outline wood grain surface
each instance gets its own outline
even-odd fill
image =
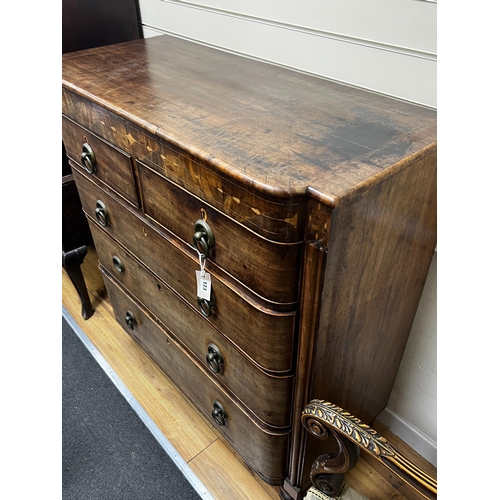
[[[213,286],[218,305],[206,328],[216,328],[264,370],[274,372],[290,373],[293,366],[293,349],[296,319],[294,311],[280,312],[262,308],[257,304],[243,299],[240,294],[232,292],[214,273]],[[160,236],[155,230],[132,215],[115,199],[86,180],[79,173],[75,172],[84,211],[95,223],[95,205],[97,200],[104,201],[109,214],[109,223],[105,231],[125,247],[138,259],[148,266],[164,281],[194,307],[197,308],[195,270],[199,269],[199,262],[190,257]],[[262,335],[261,342],[256,344],[254,336],[248,334],[250,325]],[[134,288],[134,283],[138,285],[140,281],[135,282],[126,275],[127,283]],[[110,255],[103,254],[102,258],[109,262]],[[212,272],[209,264],[206,271]]]
[[[321,373],[312,384],[311,397],[332,401],[370,425],[387,404],[426,279],[436,242],[436,158],[433,154],[423,158],[411,168],[406,169],[385,180],[372,189],[359,195],[356,200],[333,211],[331,236],[322,295],[322,312],[318,328],[323,334],[318,338],[314,362],[316,373]]]
[[[95,170],[93,174],[105,184],[114,190],[135,206],[139,208],[139,201],[133,169],[131,156],[123,151],[119,150],[111,144],[105,142],[100,138],[88,131],[82,128],[67,118],[63,117],[63,139],[68,156],[74,161],[73,165],[83,170],[81,160],[82,146],[87,143],[91,148],[95,157]]]
[[[216,50],[165,35],[116,45],[111,48],[95,48],[83,53],[66,54],[63,59],[63,87],[122,116],[166,141],[187,151],[219,171],[257,190],[280,196],[307,194],[333,206],[355,187],[387,169],[402,168],[401,160],[429,148],[436,149],[436,112],[413,105]],[[70,113],[70,107],[66,106],[63,112]]]
[[[239,405],[209,373],[184,349],[157,324],[153,318],[144,310],[101,268],[106,286],[117,321],[139,344],[188,397],[209,421],[213,421],[212,411],[216,402],[221,404],[225,412],[224,425],[214,425],[215,432],[222,434],[256,472],[270,484],[279,485],[283,481],[286,471],[286,452],[289,440],[289,430],[274,431],[260,427],[251,418],[243,406]],[[125,320],[127,311],[132,313],[136,321],[134,328],[129,327]]]
[[[221,351],[224,361],[224,365],[220,373],[214,375],[220,383],[228,388],[233,397],[243,402],[251,412],[255,414],[261,425],[267,424],[272,426],[285,427],[290,425],[290,409],[288,403],[292,396],[293,375],[278,376],[267,373],[254,364],[249,356],[257,351],[249,345],[246,352],[235,348],[233,342],[213,328],[207,320],[195,310],[191,308],[161,281],[150,273],[93,224],[91,225],[95,245],[100,257],[100,263],[112,277],[126,289],[131,290],[137,300],[144,304],[148,304],[148,308],[162,326],[195,356],[201,364],[205,366],[209,343],[215,344]],[[123,272],[116,271],[112,260],[114,256],[118,256],[123,266]],[[272,337],[273,333],[271,329],[266,337]],[[264,354],[273,353],[271,347]]]
[[[187,242],[192,242],[195,222],[202,217],[202,212],[214,234],[215,244],[209,253],[208,260],[215,263],[263,297],[274,302],[285,303],[297,302],[298,296],[298,284],[302,252],[302,243],[280,243],[271,241],[243,227],[230,218],[194,197],[150,170],[139,165],[139,178],[144,201],[144,211],[146,215]]]
[[[180,377],[179,384],[207,413],[208,395],[197,395],[197,386],[220,390],[239,427],[223,430],[236,452],[273,485],[285,477],[290,491],[307,488],[310,465],[325,446],[306,438],[297,421],[303,401],[314,398],[331,400],[370,425],[387,403],[419,301],[436,242],[436,115],[435,111],[219,51],[169,36],[161,36],[63,56],[63,115],[132,159],[131,187],[138,193],[138,207],[113,193],[121,180],[84,174],[78,164],[72,167],[85,211],[93,221],[97,196],[106,202],[110,217],[104,231],[113,238],[132,275],[108,277],[112,290],[126,286],[113,302],[118,307],[133,296],[152,326],[147,328],[150,354],[174,380],[179,370],[189,372],[192,380]],[[293,396],[258,406],[255,392],[260,383],[232,398],[230,388],[213,377],[206,384],[196,367],[203,355],[199,352],[192,363],[182,364],[183,356],[170,356],[157,342],[162,323],[175,339],[183,337],[184,324],[194,333],[208,324],[266,375],[297,375]],[[194,222],[201,217],[214,229],[215,245],[206,263],[214,277],[214,294],[224,301],[207,320],[198,313],[188,291],[194,284],[182,276],[197,259],[192,243]],[[280,426],[291,421],[292,435],[276,444],[253,434],[255,425],[242,402],[248,396],[259,419],[267,410],[273,414],[267,425]],[[107,239],[97,247],[106,268],[112,272]],[[252,380],[252,371],[245,371],[245,381]],[[269,436],[273,432],[264,425],[261,430]],[[246,442],[253,435],[259,446]],[[110,168],[117,161],[109,154]]]

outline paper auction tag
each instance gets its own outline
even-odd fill
[[[211,295],[211,275],[203,270],[196,270],[197,290],[197,296],[202,299],[207,299],[205,300],[210,301]]]

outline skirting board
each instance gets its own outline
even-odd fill
[[[421,432],[409,422],[393,412],[388,408],[386,408],[378,415],[377,420],[389,429],[394,434],[400,438],[429,462],[437,468],[437,443],[433,441]]]

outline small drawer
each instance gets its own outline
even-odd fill
[[[140,207],[133,170],[132,157],[125,152],[115,147],[67,118],[63,116],[63,140],[67,154],[81,172],[98,179],[121,196],[135,207]]]
[[[141,162],[137,161],[138,172],[144,203],[144,213],[155,222],[192,246],[197,245],[200,251],[208,254],[208,260],[216,264],[263,298],[280,304],[295,303],[298,299],[298,288],[302,250],[302,244],[298,242],[292,243],[276,242],[263,237],[252,231],[160,175]],[[212,240],[204,226],[207,225],[214,238]],[[199,244],[204,239],[207,243]]]
[[[252,358],[242,353],[226,338],[216,330],[162,282],[150,273],[133,258],[93,224],[91,224],[92,233],[101,265],[112,278],[126,289],[156,317],[181,344],[185,347],[233,394],[264,424],[275,427],[285,427],[290,425],[290,404],[292,395],[293,375],[278,376],[267,373],[252,362]],[[261,352],[260,343],[254,341],[262,335],[258,328],[247,325],[249,337],[255,342],[251,354],[258,358],[268,353]]]
[[[84,177],[75,171],[75,177],[83,208],[89,219],[117,241],[195,309],[200,313],[195,318],[202,323],[207,323],[206,328],[213,328],[219,331],[264,370],[273,374],[281,374],[290,373],[293,367],[293,348],[297,318],[296,311],[278,311],[264,307],[226,285],[216,273],[212,273],[212,288],[215,299],[215,307],[208,318],[203,316],[197,300],[195,271],[200,267],[196,256],[187,253],[172,240],[161,234],[153,226],[134,211],[129,209]],[[96,239],[103,242],[97,250],[101,259],[108,254],[108,262],[111,262],[110,252],[104,239],[91,224]],[[124,274],[120,278],[131,291],[136,288],[130,273]],[[150,307],[145,297],[142,301]],[[249,335],[249,324],[253,333]],[[110,269],[115,269],[110,265],[106,265]],[[154,299],[154,293],[149,299]]]
[[[122,289],[115,283],[105,270],[101,268],[110,300],[117,320],[121,325],[137,342],[199,409],[222,435],[229,441],[245,460],[249,466],[270,484],[280,484],[286,474],[286,460],[289,438],[289,430],[273,431],[260,427],[230,396],[216,380],[171,337]]]

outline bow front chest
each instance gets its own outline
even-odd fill
[[[193,402],[250,467],[270,484],[281,485],[282,498],[299,498],[308,484],[310,463],[322,452],[322,442],[308,438],[300,423],[301,410],[311,398],[328,399],[370,424],[387,403],[417,308],[436,243],[436,113],[431,110],[202,46],[166,35],[63,55],[63,139],[90,229],[116,319]]]

